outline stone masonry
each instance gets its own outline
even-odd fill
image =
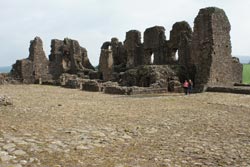
[[[112,80],[113,66],[113,60],[112,51],[109,49],[102,49],[101,52],[99,67],[99,71],[102,73],[102,77],[101,79],[105,80],[103,81],[108,81]]]
[[[141,33],[139,31],[135,30],[131,30],[126,33],[126,38],[124,42],[124,46],[127,52],[127,61],[126,66],[127,68],[131,68],[135,67],[144,63],[143,54],[143,46],[141,42]]]
[[[168,42],[168,50],[167,63],[170,63],[174,61],[178,61],[179,64],[185,66],[186,68],[190,62],[191,41],[192,34],[192,30],[188,23],[186,21],[182,21],[180,22],[176,22],[173,26],[171,31],[170,32],[170,38]],[[178,57],[177,59],[177,55],[178,53]]]
[[[11,72],[14,77],[18,79],[24,83],[29,83],[27,84],[34,83],[38,83],[40,79],[41,80],[47,80],[48,76],[48,65],[49,63],[43,50],[43,45],[42,41],[39,37],[35,37],[35,39],[30,42],[30,46],[29,51],[30,53],[28,58],[26,59],[21,60],[17,60],[15,64],[14,64]]]
[[[66,38],[63,41],[55,39],[51,40],[51,53],[49,57],[49,62],[43,50],[43,45],[42,40],[38,37],[37,37],[31,41],[29,52],[29,57],[25,59],[21,60],[17,60],[12,69],[11,72],[12,77],[24,83],[29,83],[27,84],[36,83],[47,82],[53,80],[58,80],[63,73],[69,73],[73,74],[82,73],[89,73],[90,70],[94,71],[94,68],[89,61],[86,49],[80,46],[77,41]]]
[[[161,64],[165,64],[166,60],[165,59],[166,51],[165,42],[166,44],[165,28],[161,26],[154,26],[156,27],[152,27],[145,30],[144,35],[144,49],[145,59],[144,63],[147,64],[154,64],[158,65]]]
[[[134,86],[166,88],[170,91],[179,89],[182,82],[186,79],[191,79],[194,83],[194,87],[200,91],[205,90],[209,86],[233,86],[233,84],[242,81],[242,67],[237,58],[233,58],[231,54],[231,50],[230,31],[231,27],[228,18],[223,10],[215,7],[209,7],[200,10],[194,21],[193,33],[189,24],[185,21],[176,22],[171,29],[169,39],[166,39],[165,30],[164,26],[156,26],[148,28],[144,31],[143,38],[141,42],[141,32],[137,30],[131,30],[127,32],[124,42],[120,42],[117,38],[113,37],[110,41],[104,42],[101,48],[98,71],[96,71],[89,61],[86,49],[80,46],[77,41],[67,38],[63,40],[53,39],[51,42],[51,53],[48,61],[44,53],[41,39],[37,37],[32,41],[29,49],[30,53],[28,59],[19,60],[13,65],[12,76],[24,83],[34,83],[42,80],[51,79],[54,81],[58,80],[63,73],[72,74],[83,79],[95,79],[99,82],[108,81],[114,81],[123,86]]]
[[[66,38],[63,41],[55,39],[51,41],[51,54],[49,55],[50,65],[50,72],[53,76],[54,79],[58,79],[59,77],[62,73],[66,73],[75,74],[79,72],[83,72],[86,69],[90,69],[94,70],[94,68],[89,61],[87,54],[87,50],[79,45],[78,41]]]
[[[198,15],[195,19],[194,24],[194,31],[192,40],[191,59],[191,63],[195,65],[196,70],[195,79],[195,83],[196,87],[202,89],[207,86],[222,85],[232,86],[234,82],[238,82],[233,79],[233,75],[237,73],[238,76],[241,76],[242,68],[239,63],[234,63],[235,68],[233,69],[231,50],[230,31],[231,27],[228,19],[224,11],[221,9],[213,7],[209,8],[205,8],[200,10]],[[237,72],[234,72],[234,69],[237,69]]]
[[[182,82],[186,79],[192,79],[196,88],[201,91],[208,86],[217,85],[233,85],[233,83],[240,82],[242,81],[242,65],[236,59],[231,57],[230,25],[229,21],[224,11],[221,9],[213,7],[206,8],[201,9],[195,20],[194,31],[192,33],[192,29],[186,21],[181,21],[174,24],[170,33],[169,41],[166,39],[165,32],[165,28],[161,26],[155,26],[146,29],[144,33],[144,39],[141,43],[141,33],[136,30],[131,30],[126,33],[126,38],[124,42],[125,51],[123,57],[126,57],[126,69],[125,73],[120,73],[117,82],[119,82],[121,78],[121,84],[127,83],[127,86],[134,85],[141,85],[136,82],[136,78],[147,78],[147,76],[142,76],[137,67],[144,66],[143,68],[148,69],[146,66],[155,65],[169,65],[176,73],[174,83],[178,77],[180,82]],[[112,45],[111,52],[117,55],[113,45],[109,41],[104,44]],[[168,80],[166,85],[167,85],[173,82]],[[167,78],[162,78],[159,80],[164,80]],[[131,71],[128,74],[127,70]],[[118,58],[114,58],[115,61]],[[140,74],[140,76],[134,76]],[[123,46],[121,43],[120,47]]]

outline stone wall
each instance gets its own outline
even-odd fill
[[[89,69],[95,70],[94,69],[94,68],[91,64],[88,58],[87,51],[87,50],[79,45],[78,41],[66,38],[62,41],[63,40],[53,39],[51,42],[51,54],[49,55],[50,65],[50,72],[53,76],[54,79],[58,79],[59,77],[62,73],[66,73],[75,74],[79,72],[84,72],[84,70]]]
[[[43,45],[42,41],[39,37],[35,37],[35,39],[30,42],[30,46],[29,51],[30,53],[28,58],[26,59],[21,60],[17,60],[15,64],[12,67],[11,73],[13,77],[25,83],[31,84],[32,83],[38,83],[40,79],[41,80],[48,80],[49,75],[48,77],[49,72],[48,67],[48,63],[49,63],[43,50]]]
[[[114,38],[111,39],[111,43],[110,44],[112,52],[113,58],[113,63],[115,68],[115,66],[122,67],[126,66],[127,57],[126,52],[126,51],[123,44],[122,43],[121,41],[120,43],[118,39],[114,37]]]
[[[240,63],[239,58],[233,57],[232,60],[232,70],[233,74],[232,75],[232,79],[233,83],[242,83],[243,77],[242,79],[243,71],[243,65]]]
[[[190,64],[190,60],[191,44],[192,30],[188,23],[186,21],[182,21],[180,22],[176,22],[173,26],[171,31],[170,32],[170,39],[168,42],[168,47],[167,64],[170,64],[174,62],[174,61],[178,61],[179,64],[184,66],[186,67]]]
[[[179,82],[179,68],[177,67],[173,67],[166,65],[146,65],[144,66],[140,66],[136,68],[128,70],[122,75],[122,79],[120,83],[121,85],[126,86],[136,86],[143,87],[162,88],[167,88],[170,86],[169,83],[174,81]]]
[[[113,61],[112,50],[110,49],[102,49],[101,52],[101,54],[99,62],[99,70],[102,75],[102,78],[101,79],[105,80],[103,81],[108,81],[112,80],[113,76],[112,78],[113,68]]]
[[[145,65],[152,64],[160,65],[161,64],[165,64],[166,60],[166,41],[165,32],[165,28],[161,26],[155,26],[145,30],[144,35],[144,52],[145,56],[144,63]]]
[[[224,11],[221,9],[213,7],[205,8],[200,10],[198,15],[195,19],[194,24],[194,31],[193,35],[192,42],[191,60],[194,65],[196,69],[195,80],[195,85],[201,89],[203,89],[203,87],[217,85],[233,85],[234,82],[233,75],[234,74],[232,66],[231,46],[230,35],[230,29],[231,29],[229,21]]]
[[[34,77],[33,69],[33,65],[32,61],[31,61],[28,59],[23,59],[21,60],[17,60],[15,64],[12,65],[11,75],[17,80],[18,80],[23,83],[30,84],[35,82]]]
[[[157,88],[166,88],[170,91],[176,91],[180,89],[180,83],[187,79],[193,79],[195,88],[202,90],[208,86],[231,86],[236,82],[238,83],[242,81],[242,66],[237,59],[231,57],[230,24],[225,12],[221,9],[213,7],[209,7],[200,10],[194,22],[194,33],[186,21],[176,22],[171,28],[169,40],[166,40],[165,32],[165,28],[161,26],[156,26],[148,28],[144,31],[143,41],[141,41],[141,33],[137,30],[131,30],[126,33],[126,37],[124,42],[120,42],[117,38],[112,38],[111,41],[104,42],[101,48],[99,63],[99,71],[95,71],[88,58],[87,50],[79,45],[78,41],[66,38],[63,40],[52,39],[51,44],[51,53],[48,61],[44,53],[41,39],[37,37],[32,41],[29,49],[30,53],[28,59],[18,60],[13,66],[11,74],[17,79],[25,83],[34,83],[41,80],[47,80],[60,81],[60,77],[63,73],[74,74],[83,79],[93,79],[107,81],[115,81],[124,86],[137,86]],[[69,79],[69,85],[75,85],[75,79]],[[93,86],[93,82],[89,84]]]
[[[30,42],[29,54],[29,58],[28,58],[33,64],[33,71],[34,79],[36,82],[39,81],[40,77],[43,80],[47,80],[49,71],[48,69],[48,65],[49,63],[47,58],[43,49],[43,43],[40,37],[35,37],[35,39]]]
[[[40,83],[44,82],[49,83],[54,83],[54,81],[59,80],[60,74],[65,73],[76,74],[81,72],[85,74],[85,73],[89,73],[89,70],[94,70],[94,68],[89,61],[87,54],[87,50],[79,45],[78,41],[65,38],[63,41],[55,39],[51,40],[51,53],[49,56],[49,62],[43,50],[43,45],[42,40],[38,37],[37,37],[31,41],[29,51],[29,58],[21,60],[17,60],[12,69],[11,72],[12,77],[24,83]]]
[[[49,67],[49,71],[52,75],[54,80],[55,79],[59,79],[60,75],[64,72],[62,63],[63,55],[63,44],[64,42],[62,40],[54,39],[52,40],[51,41],[51,52],[49,56],[49,60],[50,62]]]
[[[135,30],[131,30],[127,32],[126,33],[126,38],[124,42],[124,46],[126,50],[127,54],[127,60],[126,67],[128,68],[132,68],[137,66],[140,65],[144,64],[143,46],[141,42],[141,33],[139,31]]]

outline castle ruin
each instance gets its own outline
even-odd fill
[[[122,87],[142,87],[163,89],[171,92],[181,90],[181,83],[186,79],[193,79],[196,91],[202,91],[209,86],[232,86],[236,82],[240,83],[242,79],[242,66],[237,58],[233,58],[231,54],[230,25],[228,18],[223,10],[215,7],[208,7],[200,10],[196,18],[195,18],[193,31],[189,24],[185,21],[177,22],[173,25],[168,40],[165,34],[165,28],[161,26],[156,26],[148,28],[144,31],[143,42],[141,38],[141,32],[137,30],[131,30],[127,32],[124,42],[120,42],[117,38],[113,38],[109,41],[104,42],[101,48],[98,70],[94,68],[89,61],[86,49],[80,46],[76,40],[66,38],[63,40],[52,39],[51,44],[51,51],[48,61],[44,53],[41,39],[37,37],[31,42],[30,49],[30,54],[28,58],[23,60],[19,60],[13,65],[12,76],[20,80],[24,83],[35,83],[39,80],[54,82],[60,80],[61,75],[66,73],[82,78],[81,83],[85,84],[89,83],[97,85],[105,85],[104,82],[111,81],[115,83],[116,90],[120,90],[124,91]],[[83,81],[84,79],[92,80],[94,78],[95,82]],[[105,87],[94,90],[103,90]],[[109,91],[111,86],[108,83]],[[117,89],[120,85],[121,88]]]

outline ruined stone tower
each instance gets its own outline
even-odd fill
[[[237,75],[241,76],[241,71],[234,71],[232,61],[231,51],[230,30],[231,29],[229,21],[224,11],[221,9],[213,7],[209,7],[200,10],[198,15],[195,19],[194,24],[194,29],[192,41],[191,58],[191,62],[195,67],[195,83],[196,87],[202,89],[207,86],[218,85],[216,86],[225,85],[232,86],[234,82],[236,82],[233,76],[234,74],[238,73]],[[241,66],[239,63],[235,66]]]
[[[124,46],[126,50],[127,56],[127,60],[126,67],[129,68],[135,67],[139,65],[143,64],[144,60],[143,55],[143,46],[141,42],[141,33],[139,31],[135,30],[131,30],[127,32],[126,33],[126,38],[124,42]]]
[[[35,37],[33,41],[32,39],[30,42],[29,52],[29,56],[27,59],[17,60],[15,64],[14,64],[11,72],[14,77],[18,79],[24,83],[28,83],[29,84],[37,82],[38,84],[39,80],[47,80],[48,74],[48,65],[49,63],[46,57],[45,53],[43,49],[43,44],[42,40],[38,37]]]

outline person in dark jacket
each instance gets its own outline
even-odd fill
[[[193,87],[193,83],[191,79],[189,79],[188,84],[188,93],[189,95],[192,91]]]

